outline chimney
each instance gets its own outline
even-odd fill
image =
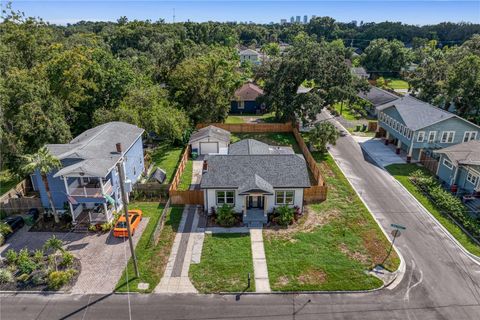
[[[116,142],[116,150],[118,153],[122,153],[122,145],[119,141],[117,144]]]
[[[208,171],[208,165],[207,160],[205,160],[203,161],[203,165],[202,172],[204,173]]]

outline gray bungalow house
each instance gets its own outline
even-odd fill
[[[436,173],[439,179],[443,181],[448,186],[456,185],[461,192],[473,193],[478,192],[480,188],[479,184],[480,172],[480,141],[476,140],[472,140],[467,142],[448,147],[433,152],[440,156],[437,171]]]
[[[227,204],[233,206],[236,212],[242,214],[244,223],[248,224],[257,223],[267,223],[268,213],[272,212],[275,207],[286,205],[303,209],[303,197],[304,189],[310,187],[310,182],[306,162],[302,155],[296,154],[290,147],[276,147],[251,139],[246,139],[230,145],[228,155],[216,155],[208,156],[206,160],[206,167],[202,176],[200,187],[204,192],[205,211],[210,213],[218,207]]]
[[[386,135],[385,144],[394,143],[398,154],[403,149],[407,154],[407,161],[414,160],[419,160],[422,152],[430,153],[432,151],[472,140],[476,140],[479,135],[480,127],[454,114],[436,107],[410,96],[405,96],[401,98],[377,107],[379,128],[385,129]]]

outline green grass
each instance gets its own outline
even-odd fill
[[[197,290],[202,293],[232,292],[251,291],[255,291],[254,284],[253,262],[252,257],[250,238],[249,234],[214,234],[212,235],[206,235],[202,251],[201,263],[190,265],[189,274],[192,281]],[[247,281],[248,273],[251,273],[251,286],[247,289]]]
[[[394,90],[397,89],[407,89],[409,88],[408,83],[407,81],[401,79],[395,78],[386,78],[387,86]]]
[[[189,159],[186,164],[185,168],[180,178],[180,182],[177,189],[181,191],[189,190],[192,180],[193,166],[193,160]]]
[[[230,124],[238,124],[245,123],[244,117],[240,116],[228,116],[226,120],[225,119],[225,123]]]
[[[427,170],[414,164],[395,164],[386,167],[389,173],[393,175],[428,211],[463,245],[469,252],[477,256],[480,256],[480,246],[478,245],[468,236],[454,223],[447,217],[443,215],[427,197],[415,187],[409,179],[410,173],[419,169],[430,175],[431,173]]]
[[[13,174],[8,170],[4,170],[0,172],[0,195],[2,195],[18,184],[21,180]]]
[[[281,146],[289,146],[293,148],[296,153],[302,153],[297,143],[293,134],[289,133],[231,133],[231,142],[233,143],[245,139],[255,139],[262,142],[266,143],[270,145]]]
[[[339,115],[341,110],[342,111],[341,115],[345,120],[350,121],[354,121],[358,119],[351,113],[346,104],[343,104],[343,108],[340,103],[335,103],[333,106],[335,111],[336,111]]]
[[[175,171],[178,165],[182,154],[183,148],[181,147],[172,146],[166,143],[163,143],[156,147],[152,154],[152,160],[155,164],[157,166],[166,171],[166,178],[164,183],[170,183],[174,177]]]
[[[149,246],[149,241],[152,235],[163,210],[163,206],[156,203],[139,203],[131,203],[128,209],[142,209],[145,217],[149,217],[148,224],[137,245],[135,250],[139,269],[140,277],[136,279],[133,266],[133,262],[130,258],[127,269],[123,272],[122,276],[116,287],[116,292],[144,292],[148,293],[153,291],[163,275],[170,253],[171,249],[182,215],[183,207],[171,207],[167,213],[164,227],[161,233],[159,243],[155,246]],[[149,289],[145,291],[139,290],[137,287],[139,282],[144,282],[149,284]],[[128,269],[128,284],[127,281],[127,271]]]
[[[377,288],[382,285],[382,281],[375,277],[364,273],[376,265],[381,264],[387,255],[390,244],[373,218],[356,194],[331,157],[313,153],[316,159],[329,187],[327,200],[321,203],[309,205],[310,215],[306,219],[304,228],[290,233],[284,234],[268,230],[264,231],[265,239],[265,248],[271,288],[278,291],[333,290],[363,290]],[[383,265],[389,270],[396,270],[399,265],[399,259],[394,250]]]

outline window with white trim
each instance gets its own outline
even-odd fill
[[[425,136],[425,131],[419,131],[417,137],[417,142],[424,142]]]
[[[431,131],[429,132],[428,141],[429,143],[433,143],[435,141],[436,135],[436,131]]]
[[[294,202],[294,191],[290,191],[286,190],[287,191],[276,191],[275,194],[275,204],[278,205],[282,205],[293,204]]]
[[[409,128],[408,131],[407,138],[410,140],[412,137],[412,132]]]
[[[242,99],[241,101],[238,101],[238,109],[244,109],[245,107],[245,103]]]
[[[454,139],[455,133],[454,131],[444,131],[442,132],[441,143],[452,143]]]
[[[475,131],[466,131],[464,134],[463,142],[467,142],[471,140],[475,140],[477,135],[477,132]]]
[[[399,133],[403,135],[404,129],[404,128],[403,124],[400,124]]]
[[[444,159],[443,161],[443,165],[450,169],[453,169],[453,165],[452,162],[448,161],[450,160]]]
[[[234,205],[235,203],[235,192],[230,190],[226,190],[222,191],[216,191],[216,201],[217,205],[221,205],[225,204]]]
[[[478,181],[479,177],[479,176],[474,173],[470,172],[468,172],[467,177],[467,181],[473,184],[474,185],[476,185]]]

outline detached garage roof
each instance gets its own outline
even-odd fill
[[[206,127],[205,127],[194,132],[191,136],[189,142],[190,144],[194,142],[208,138],[213,138],[219,141],[223,141],[228,142],[230,141],[230,132],[226,130],[225,130],[211,125]]]

